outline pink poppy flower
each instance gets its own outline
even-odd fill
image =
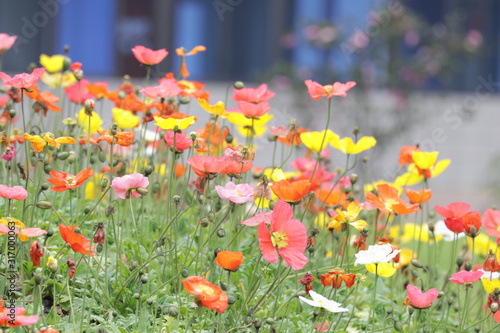
[[[12,47],[17,39],[17,36],[13,35],[14,36],[11,36],[5,33],[0,33],[0,56],[6,51],[12,48]]]
[[[304,82],[312,99],[316,100],[320,100],[321,98],[325,96],[329,99],[333,96],[339,96],[343,97],[347,96],[346,92],[356,85],[356,82],[350,81],[344,84],[345,83],[336,82],[332,85],[327,85],[323,86],[316,82],[311,80],[307,80]]]
[[[481,221],[482,225],[488,234],[493,237],[497,238],[497,243],[499,243],[500,239],[500,211],[492,209],[488,209],[483,213]]]
[[[179,86],[177,81],[173,79],[166,79],[161,81],[158,85],[154,86],[145,87],[138,91],[142,93],[142,94],[150,98],[171,98],[175,97],[180,94],[182,90]]]
[[[44,67],[34,69],[32,73],[25,73],[17,74],[13,77],[11,77],[4,72],[0,72],[0,77],[4,82],[5,85],[11,86],[19,89],[26,88],[36,85],[42,75],[45,71]]]
[[[21,186],[17,186],[9,187],[5,185],[1,184],[0,187],[0,197],[7,198],[7,199],[24,200],[28,196],[28,192]]]
[[[8,308],[5,307],[5,303],[0,297],[0,327],[5,327],[10,328],[8,327],[28,326],[33,325],[38,322],[40,316],[36,315],[32,315],[26,316],[26,309],[21,307],[14,307],[14,309]]]
[[[80,104],[84,104],[86,100],[98,98],[90,93],[86,87],[90,85],[90,81],[87,79],[83,79],[76,82],[69,87],[64,90],[69,100],[75,103]]]
[[[233,99],[238,102],[243,101],[254,103],[259,103],[268,101],[275,96],[275,93],[269,90],[267,84],[262,84],[257,88],[245,88],[239,89],[233,88]]]
[[[223,173],[225,168],[227,167],[227,163],[224,157],[206,156],[196,155],[186,161],[191,167],[196,174],[200,177],[207,177],[216,174]]]
[[[481,279],[483,272],[479,271],[466,271],[464,270],[453,274],[451,278],[449,278],[449,280],[455,283],[460,285],[465,284],[471,284]]]
[[[0,108],[4,108],[8,101],[9,101],[10,97],[8,96],[0,96]]]
[[[16,158],[16,150],[14,146],[7,146],[1,156],[2,159],[8,162],[10,162],[15,156]]]
[[[146,188],[149,184],[148,178],[143,175],[139,173],[132,173],[134,174],[126,175],[121,177],[117,177],[113,179],[111,186],[114,190],[117,196],[122,199],[135,198],[142,195],[138,192],[137,193],[137,188]]]
[[[137,60],[141,63],[145,65],[155,65],[159,63],[164,60],[164,58],[168,55],[168,51],[165,50],[167,49],[153,50],[140,45],[138,45],[131,49],[132,52]]]
[[[249,118],[254,117],[260,117],[266,114],[271,108],[270,109],[268,102],[252,103],[245,101],[241,101],[239,102],[238,103],[238,107],[242,114]]]
[[[459,202],[451,203],[447,206],[434,206],[435,211],[443,217],[445,218],[444,222],[449,230],[456,233],[460,233],[464,231],[464,224],[462,218],[467,214],[476,214],[477,211],[468,212],[470,207],[467,203]]]
[[[258,237],[262,254],[265,260],[271,263],[278,261],[278,255],[281,256],[290,267],[295,270],[300,270],[305,266],[308,260],[304,253],[307,246],[307,232],[306,228],[300,220],[292,219],[293,213],[291,206],[282,200],[278,200],[275,205],[274,209],[271,216],[271,221],[269,225],[262,223],[258,226]]]
[[[177,133],[175,136],[175,145],[177,150],[182,152],[183,151],[191,147],[194,141],[190,138],[181,133]],[[167,131],[164,136],[164,138],[166,142],[169,147],[173,147],[174,145],[174,131],[172,130],[167,130]]]
[[[44,230],[39,228],[26,228],[24,224],[20,221],[11,217],[4,217],[0,219],[0,234],[8,235],[10,231],[15,233],[21,241],[27,241],[31,237],[35,237],[40,236],[48,232]]]
[[[419,309],[424,309],[429,308],[432,304],[438,297],[438,291],[434,288],[430,289],[426,292],[424,292],[419,288],[408,284],[406,290],[407,288],[407,296],[409,300],[412,307]]]
[[[240,184],[236,185],[232,182],[228,182],[225,186],[214,186],[220,198],[224,199],[228,199],[234,203],[243,203],[253,201],[253,197],[254,191],[253,187],[248,184]]]
[[[257,226],[261,224],[262,223],[267,223],[267,224],[271,223],[272,216],[272,212],[262,212],[255,214],[253,217],[243,221],[241,221],[241,224],[249,226]]]

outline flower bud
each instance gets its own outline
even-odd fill
[[[220,228],[219,228],[216,233],[218,234],[216,235],[220,238],[224,238],[226,235],[226,231],[224,229]]]
[[[92,99],[87,99],[84,104],[85,110],[85,111],[88,115],[92,115],[91,114],[94,109],[95,105],[95,101]]]
[[[177,317],[178,316],[180,312],[178,307],[174,305],[167,307],[167,312],[169,316],[173,317]]]
[[[459,257],[456,259],[456,263],[459,268],[463,265],[464,261],[463,257]]]
[[[438,298],[442,298],[445,294],[444,291],[439,291],[438,294]]]
[[[44,164],[44,168],[43,168],[45,173],[48,174],[53,170],[52,166],[49,164]]]
[[[52,237],[54,233],[55,232],[51,229],[48,229],[47,231],[46,238]]]
[[[270,317],[266,319],[266,323],[269,325],[273,325],[275,323],[275,319]]]
[[[234,82],[233,86],[234,88],[239,90],[244,88],[245,87],[243,82],[241,81],[237,81],[235,82]]]
[[[185,96],[183,98],[182,96],[179,100],[180,103],[183,104],[188,104],[190,102],[190,98]]]
[[[415,312],[415,308],[414,308],[410,306],[409,308],[408,306],[408,312],[410,316]]]
[[[43,209],[49,209],[53,207],[51,206],[53,206],[51,202],[45,201],[39,201],[35,204],[38,208]]]
[[[386,308],[386,314],[389,315],[393,313],[394,309],[393,307],[389,306]]]
[[[44,191],[48,190],[49,188],[49,184],[47,183],[42,183],[40,187],[41,190]]]
[[[138,300],[140,298],[140,294],[138,293],[134,293],[133,295],[133,299],[134,298]]]
[[[258,330],[259,330],[262,325],[262,321],[259,319],[255,319],[253,322],[254,327]]]
[[[417,270],[413,269],[411,271],[411,276],[412,274],[413,278],[418,279],[420,276]]]
[[[101,150],[98,153],[98,158],[101,163],[104,163],[105,162],[107,157],[105,152]]]
[[[60,152],[57,154],[57,158],[60,160],[66,160],[69,156],[69,152]]]
[[[56,273],[58,269],[59,268],[57,259],[56,259],[51,256],[48,258],[47,265],[47,266],[52,273]]]
[[[469,235],[471,238],[475,238],[478,234],[478,231],[476,227],[475,226],[471,226],[470,228],[470,232]]]
[[[226,142],[229,144],[233,143],[234,138],[232,134],[230,132],[227,136],[226,134]]]
[[[73,74],[76,80],[79,81],[83,79],[84,75],[84,74],[83,70],[79,69],[78,69],[74,71]]]
[[[108,182],[109,182],[107,178],[103,178],[100,183],[100,187],[103,189],[104,189],[108,186]]]
[[[412,265],[417,268],[423,268],[423,264],[419,261],[416,259],[412,259],[411,262]]]
[[[215,249],[214,252],[215,258],[219,252],[223,251],[223,249],[219,247]]]
[[[136,189],[137,192],[143,196],[145,196],[150,192],[145,188],[140,187]]]
[[[271,200],[269,203],[269,207],[272,211],[274,209],[275,203],[275,202]]]
[[[67,160],[69,164],[73,164],[76,160],[76,157],[74,153],[70,153],[67,159]]]
[[[159,191],[160,187],[160,184],[157,182],[156,182],[152,184],[152,193],[155,194]]]
[[[357,183],[359,179],[359,178],[358,174],[354,173],[350,175],[350,180],[353,185]]]
[[[143,275],[140,280],[142,284],[143,283],[144,284],[148,282],[148,277],[147,275]]]
[[[490,309],[493,312],[491,313],[495,313],[497,312],[499,308],[499,304],[495,302],[491,304]]]
[[[469,261],[465,263],[465,270],[467,271],[471,271],[472,269],[472,262]]]
[[[145,177],[146,175],[146,177],[150,175],[154,170],[153,166],[149,165],[145,167],[143,173]]]
[[[225,282],[219,281],[220,286],[223,291],[227,291],[228,287],[227,289],[227,284]]]
[[[15,117],[16,115],[16,110],[14,108],[10,108],[8,112],[11,119]]]
[[[394,325],[393,326],[395,330],[399,332],[403,330],[403,326],[401,322],[399,321],[394,321]],[[409,309],[414,309],[410,307],[409,307]]]
[[[176,206],[180,204],[181,200],[181,197],[178,195],[174,195],[172,198],[174,205],[176,205]]]
[[[181,275],[183,278],[187,278],[189,275],[189,270],[185,267],[183,267],[181,271]]]
[[[154,302],[154,300],[152,298],[148,298],[146,301],[147,304],[151,306]]]

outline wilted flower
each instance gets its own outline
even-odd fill
[[[182,281],[185,289],[190,294],[198,296],[198,303],[210,309],[216,310],[219,313],[223,313],[227,309],[228,305],[228,298],[226,293],[223,293],[221,288],[209,282],[204,278],[200,276],[192,276]]]
[[[14,146],[7,146],[1,156],[2,159],[8,162],[10,162],[15,156],[16,158],[16,150]]]

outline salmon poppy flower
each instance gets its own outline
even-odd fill
[[[412,307],[418,309],[425,309],[429,308],[432,304],[438,297],[438,291],[434,288],[430,289],[426,292],[422,292],[420,288],[408,284],[406,288],[407,292],[407,296]]]
[[[60,172],[53,170],[49,173],[52,178],[46,180],[56,187],[50,187],[51,191],[62,192],[71,189],[78,188],[86,180],[92,176],[93,172],[91,168],[89,168],[79,172],[76,176],[62,171]]]
[[[258,118],[268,113],[271,108],[270,108],[268,102],[252,103],[244,101],[240,101],[239,103],[238,101],[238,108],[245,117],[250,118]]]
[[[327,99],[329,99],[333,96],[339,96],[343,97],[347,96],[346,92],[356,85],[356,82],[350,81],[344,84],[345,83],[336,82],[331,85],[323,85],[311,80],[307,80],[304,82],[307,87],[308,92],[312,99],[316,100],[320,100],[322,97],[326,96]]]
[[[35,237],[40,236],[48,232],[39,228],[26,228],[23,222],[11,217],[2,217],[0,220],[0,234],[10,235],[11,232],[14,232],[22,242],[27,241],[31,237]]]
[[[444,222],[447,228],[451,231],[455,233],[460,233],[465,230],[464,221],[464,216],[467,222],[468,228],[468,234],[470,231],[470,226],[475,224],[477,232],[479,230],[480,222],[480,218],[478,211],[473,211],[469,212],[470,205],[466,203],[460,202],[455,202],[457,203],[452,203],[447,206],[434,206],[434,210],[443,217],[445,218]],[[473,215],[471,216],[465,217],[467,215]],[[473,221],[477,219],[479,221]]]
[[[86,237],[81,234],[75,232],[74,230],[78,228],[76,225],[66,226],[62,224],[59,224],[59,229],[61,236],[65,242],[71,246],[73,250],[81,254],[94,256],[96,254],[91,251],[91,243]]]
[[[292,203],[296,203],[303,199],[310,192],[310,188],[311,184],[309,180],[301,180],[293,181],[286,179],[284,179],[273,183],[270,187],[276,196],[286,202]]]
[[[159,84],[155,86],[151,86],[142,88],[142,89],[138,91],[147,97],[152,98],[172,98],[177,96],[183,91],[179,86],[178,82],[174,79],[164,79],[166,80],[161,80]]]
[[[28,326],[33,325],[38,322],[40,316],[36,315],[28,315],[30,316],[25,315],[27,309],[20,307],[6,308],[3,299],[0,298],[0,328],[5,328],[23,326]]]
[[[275,96],[275,93],[269,90],[267,84],[262,84],[256,88],[250,88],[244,87],[246,88],[239,89],[233,88],[233,100],[238,102],[245,101],[251,103],[257,103],[266,102]]]
[[[11,36],[5,33],[0,33],[0,56],[6,51],[12,48],[12,47],[17,39],[18,36],[13,35]]]
[[[231,271],[236,271],[243,262],[244,257],[243,256],[242,252],[220,251],[217,254],[216,260],[216,264],[223,268],[223,269]]]
[[[449,280],[455,283],[460,285],[465,284],[471,284],[475,282],[480,280],[484,272],[480,271],[469,271],[463,270],[461,271],[453,274]]]
[[[308,260],[304,253],[307,246],[307,232],[306,228],[300,220],[292,219],[293,215],[292,207],[282,200],[278,200],[275,205],[271,216],[271,220],[269,224],[265,223],[260,223],[258,227],[258,237],[262,254],[265,260],[271,263],[275,263],[280,255],[288,265],[294,270],[300,270],[305,266]]]
[[[488,209],[483,213],[481,221],[482,225],[488,234],[493,237],[497,238],[497,243],[499,243],[500,239],[500,211],[492,209]]]
[[[131,49],[131,50],[136,59],[141,63],[145,65],[155,65],[163,61],[166,56],[168,55],[168,51],[166,49],[154,50],[145,47],[140,45],[138,45]]]
[[[187,162],[191,167],[196,174],[200,177],[212,177],[219,173],[223,173],[223,172],[227,165],[226,160],[222,157],[206,156],[196,155],[187,160]]]
[[[139,173],[135,173],[127,175],[121,177],[117,177],[113,179],[111,186],[114,190],[117,196],[122,199],[127,199],[136,198],[142,195],[136,190],[139,188],[146,188],[149,184],[149,179],[143,175]]]
[[[217,311],[219,313],[224,313],[228,306],[228,298],[226,293],[223,293],[221,288],[208,281],[204,278],[200,276],[192,276],[188,278],[181,280],[184,286],[185,290],[189,293],[193,295],[198,296],[198,304]]]
[[[0,77],[4,82],[5,85],[14,87],[19,89],[26,88],[36,85],[42,75],[45,71],[45,68],[35,68],[31,74],[26,73],[18,74],[13,77],[11,77],[4,72],[0,72]]]
[[[46,145],[49,145],[57,148],[58,149],[60,148],[60,144],[72,144],[76,143],[75,139],[71,137],[63,137],[55,138],[53,134],[49,132],[40,135],[35,135],[33,136],[27,133],[23,134],[26,141],[33,143],[33,147],[35,152],[42,152]]]
[[[377,184],[378,197],[372,192],[367,193],[366,197],[366,201],[374,206],[381,211],[387,213],[405,215],[413,213],[419,210],[419,204],[411,204],[399,198],[397,189],[387,184]]]
[[[25,199],[28,195],[28,192],[21,186],[17,186],[9,187],[5,185],[1,184],[0,185],[0,197],[2,197],[8,199],[12,199],[21,201]]]
[[[174,140],[175,142],[175,147],[178,152],[182,152],[187,149],[191,147],[193,144],[193,140],[189,137],[188,137],[181,133],[176,133],[175,134],[173,130],[167,130],[167,131],[164,136],[164,139],[166,143],[169,147],[173,147],[174,145]]]
[[[426,202],[431,198],[432,194],[432,190],[430,189],[426,189],[415,191],[409,189],[405,189],[404,192],[407,197],[412,204],[422,204]]]

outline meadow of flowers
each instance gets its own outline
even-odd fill
[[[203,56],[204,46],[170,52],[137,46],[131,50],[146,76],[135,83],[127,76],[116,91],[105,82],[90,82],[84,75],[85,64],[72,62],[68,55],[40,55],[40,64],[23,73],[8,75],[1,71],[1,55],[11,48],[17,37],[0,33],[0,88],[1,130],[0,191],[2,214],[0,218],[0,287],[0,329],[15,332],[377,332],[497,332],[500,328],[500,268],[497,245],[500,239],[500,211],[489,209],[479,213],[462,201],[439,206],[432,203],[432,179],[444,171],[452,161],[438,158],[439,153],[422,151],[418,146],[401,146],[399,161],[386,161],[401,171],[392,179],[374,180],[368,178],[370,165],[365,152],[376,149],[376,137],[362,136],[359,127],[344,139],[335,133],[336,106],[342,99],[362,98],[354,82],[323,84],[308,79],[303,83],[309,97],[328,111],[323,128],[304,129],[293,120],[278,127],[266,126],[273,117],[273,92],[264,84],[249,88],[239,81],[228,87],[224,101],[213,100],[206,84],[189,80],[189,56]],[[151,70],[168,56],[180,56],[180,68],[154,78]],[[207,112],[204,120],[189,113],[193,104]],[[257,150],[266,135],[273,148]],[[255,154],[265,154],[263,166],[255,163]],[[330,158],[333,151],[344,153],[341,160]],[[365,175],[353,173],[355,169],[366,170]]]

